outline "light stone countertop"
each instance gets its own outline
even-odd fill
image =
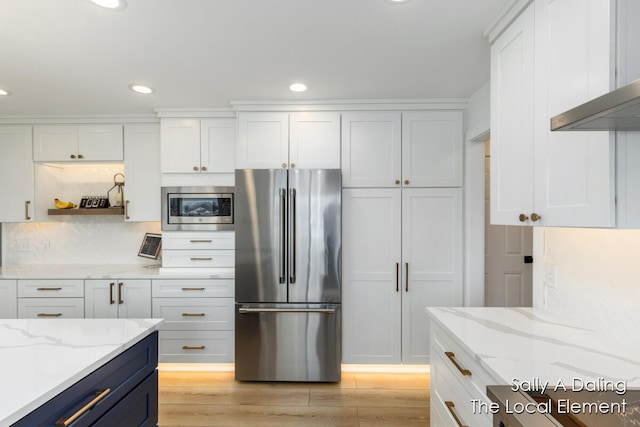
[[[0,421],[0,425],[5,426],[14,423],[141,340],[157,329],[163,319],[0,319]]]
[[[144,265],[138,264],[30,264],[16,265],[4,266],[0,268],[0,279],[108,279],[112,278],[125,279],[142,279],[199,278],[210,278],[217,279],[234,278],[235,269],[231,268],[163,268],[153,264]]]
[[[444,308],[426,308],[430,318],[454,336],[470,355],[474,355],[476,360],[499,384],[512,385],[515,378],[520,382],[535,379],[555,385],[560,379],[568,388],[577,378],[577,385],[601,379],[613,381],[622,381],[630,388],[640,387],[640,349],[615,340],[602,332],[583,327],[546,310],[538,308],[520,308],[448,307]]]

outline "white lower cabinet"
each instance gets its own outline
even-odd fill
[[[17,280],[18,312],[18,318],[84,318],[84,291],[83,280],[68,280],[64,279],[50,280],[25,280]]]
[[[147,279],[129,279],[105,280],[89,279],[85,281],[85,297],[84,301],[86,318],[151,318],[151,281]]]
[[[428,306],[458,306],[462,304],[462,190],[458,188],[414,188],[410,189],[343,189],[343,363],[368,363],[381,364],[402,363],[429,364],[429,325],[423,309]]]
[[[234,258],[235,252],[235,235],[234,231],[224,232],[189,232],[180,231],[163,233],[162,263],[163,268],[233,268],[235,264]]]
[[[498,383],[474,360],[473,355],[469,354],[437,325],[432,323],[431,340],[430,390],[431,426],[438,427],[447,426],[456,427],[462,425],[485,427],[493,426],[492,416],[486,411],[478,410],[478,401],[487,404],[491,402],[486,394],[486,386]]]
[[[8,319],[17,318],[17,280],[4,279],[6,280],[0,280],[0,318]]]
[[[217,363],[234,361],[234,279],[159,279],[152,281],[152,314],[154,318],[164,318],[165,322],[160,326],[160,362],[202,362]]]

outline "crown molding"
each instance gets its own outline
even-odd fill
[[[488,38],[489,44],[492,44],[504,31],[534,0],[513,0],[513,2],[506,5],[501,11],[487,27],[484,32],[483,35]]]
[[[104,124],[159,123],[158,117],[152,114],[138,114],[136,115],[0,115],[0,124]]]
[[[400,110],[404,111],[419,110],[464,110],[468,108],[468,99],[454,98],[448,98],[444,99],[394,99],[348,100],[318,100],[296,101],[254,101],[246,100],[230,101],[233,111],[361,111],[365,110],[372,111],[381,111]]]

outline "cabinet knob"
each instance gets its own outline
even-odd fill
[[[541,218],[541,216],[536,213],[532,213],[531,216],[531,220],[534,222],[539,221]]]
[[[406,185],[408,185],[410,183],[409,180],[405,180],[404,183]]]
[[[201,169],[201,171],[206,171],[207,169],[207,167],[206,166],[202,166]]]
[[[84,158],[82,154],[78,154],[78,159],[80,159]]]
[[[194,171],[198,171],[200,169],[196,166],[194,166],[193,169]]]
[[[287,168],[287,164],[286,163],[282,163],[282,168],[285,169]]]
[[[73,154],[71,155],[70,156],[71,159],[75,159],[76,157],[77,156]]]
[[[400,180],[396,180],[395,183],[397,185],[401,184],[400,183]]]
[[[524,222],[528,220],[530,218],[524,214],[520,214],[519,217],[518,216],[520,222]]]
[[[295,163],[291,163],[290,166],[291,168],[295,168]]]

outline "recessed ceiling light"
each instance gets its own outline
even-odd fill
[[[11,92],[5,89],[0,88],[0,96],[7,96],[11,94]]]
[[[137,93],[144,94],[151,94],[155,92],[152,88],[142,85],[137,84],[133,84],[129,86],[130,89]]]
[[[294,92],[303,92],[307,90],[307,86],[305,84],[301,83],[294,83],[289,86],[289,89]]]
[[[92,0],[90,1],[97,5],[108,9],[117,10],[121,10],[125,8],[126,8],[126,1],[124,0]]]

